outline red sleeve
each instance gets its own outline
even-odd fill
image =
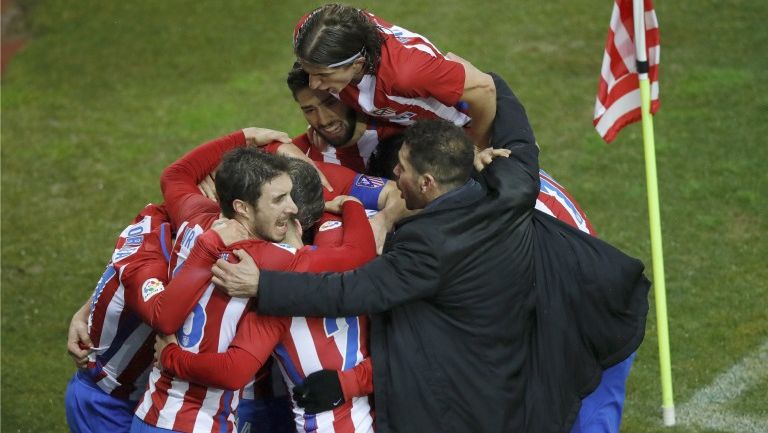
[[[244,387],[267,361],[286,329],[290,318],[282,318],[259,316],[254,310],[249,310],[239,324],[235,338],[225,353],[194,353],[182,350],[177,344],[168,345],[161,354],[161,362],[164,368],[177,377],[193,382],[224,389],[237,390]]]
[[[373,393],[372,369],[371,358],[367,357],[353,368],[348,370],[338,371],[339,380],[345,401],[347,401],[354,397],[361,397],[369,395]]]
[[[376,257],[376,248],[372,230],[364,209],[361,204],[354,201],[346,201],[343,205],[342,222],[344,230],[342,245],[338,247],[330,247],[318,246],[313,249],[305,249],[298,251],[295,263],[290,270],[297,272],[342,272],[359,267]]]
[[[165,169],[161,176],[161,187],[174,232],[178,229],[180,224],[196,214],[204,212],[218,212],[218,204],[202,195],[198,188],[198,184],[219,165],[222,155],[228,151],[235,148],[245,146],[245,136],[241,129],[228,135],[201,145],[191,151]]]
[[[388,62],[383,61],[377,75],[383,74],[381,68],[388,68],[392,70],[391,76],[393,80],[391,86],[392,94],[405,97],[433,97],[447,106],[453,106],[457,104],[464,92],[465,76],[464,66],[460,63],[446,59],[441,55],[434,56],[415,48],[408,48],[402,45],[393,36],[387,35],[385,42],[385,49],[389,49],[391,56],[386,58],[394,59]]]
[[[181,270],[165,287],[157,290],[149,297],[138,294],[133,297],[136,304],[134,309],[143,321],[159,332],[165,334],[170,334],[175,332],[180,328],[198,300],[208,286],[212,276],[211,269],[219,255],[219,251],[226,248],[216,231],[210,230],[199,236],[189,256]],[[140,268],[134,267],[134,272],[141,272]]]
[[[268,144],[262,147],[262,151],[263,150],[267,153],[272,154],[276,154],[279,149],[284,143],[283,143],[279,141],[273,141]]]

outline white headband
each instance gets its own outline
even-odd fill
[[[364,54],[365,48],[363,48],[357,53],[345,60],[335,63],[326,66],[329,68],[333,68],[346,65],[353,62]]]

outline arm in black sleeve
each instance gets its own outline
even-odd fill
[[[415,230],[409,230],[406,225],[396,234],[397,238],[392,249],[357,270],[341,273],[314,274],[261,271],[259,282],[258,311],[264,314],[295,316],[320,316],[337,317],[377,313],[416,299],[427,297],[436,293],[440,285],[439,259],[435,253],[440,250],[439,241]]]
[[[495,82],[497,102],[497,111],[492,127],[491,147],[507,149],[511,151],[509,158],[497,158],[482,172],[483,180],[490,190],[497,191],[501,199],[513,207],[520,208],[533,208],[539,189],[539,173],[538,156],[539,150],[536,144],[534,135],[523,106],[515,96],[507,83],[496,74],[491,74]]]

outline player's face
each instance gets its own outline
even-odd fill
[[[338,94],[341,90],[352,82],[358,82],[362,77],[362,71],[365,63],[363,57],[348,65],[331,68],[306,62],[300,60],[302,68],[309,76],[309,84],[311,89],[316,90],[322,90]]]
[[[292,219],[297,214],[297,208],[290,195],[292,183],[288,174],[284,173],[261,186],[261,195],[256,203],[256,209],[251,214],[250,222],[252,232],[261,239],[273,242],[283,242]]]
[[[296,92],[296,99],[307,121],[320,135],[324,140],[335,147],[340,147],[348,143],[352,138],[356,121],[356,115],[353,109],[347,106],[338,99],[326,91],[305,88]]]
[[[401,197],[405,200],[406,208],[410,210],[421,209],[426,205],[426,198],[421,189],[422,176],[416,171],[410,161],[410,152],[407,143],[403,143],[398,153],[398,162],[394,169],[394,174],[396,177],[396,182],[397,186],[401,192]]]

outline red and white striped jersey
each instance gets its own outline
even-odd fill
[[[151,426],[189,433],[234,432],[234,414],[240,398],[240,392],[221,389],[179,379],[166,371],[153,368],[147,389],[136,410],[136,416]],[[175,289],[167,288],[165,296],[172,290],[178,290],[173,294],[179,296],[178,288],[185,286],[178,281],[196,280],[202,271],[206,277],[202,287],[188,287],[189,297],[196,297],[202,293],[176,335],[181,349],[195,353],[220,353],[226,351],[233,339],[243,316],[249,311],[249,299],[233,298],[214,288],[210,280],[210,268],[219,256],[209,248],[202,252],[197,247],[179,267],[182,271],[175,276],[172,282]],[[196,236],[190,242],[194,244],[201,243]],[[262,241],[250,241],[261,245],[268,244]]]
[[[596,233],[586,215],[575,200],[571,196],[567,190],[558,183],[548,174],[540,169],[540,191],[536,203],[535,208],[589,234],[596,236]]]
[[[445,58],[440,52],[426,37],[387,22],[371,14],[366,12],[369,17],[377,26],[384,39],[382,46],[380,63],[375,75],[365,74],[359,83],[346,86],[339,94],[339,99],[357,111],[401,125],[410,125],[417,120],[443,118],[459,126],[465,126],[471,119],[457,107],[464,90],[465,73],[463,65]]]
[[[274,353],[289,389],[292,394],[293,387],[303,382],[307,375],[323,369],[338,370],[348,370],[353,368],[368,356],[367,343],[367,318],[361,317],[323,318],[311,318],[295,317],[291,318],[289,328],[275,349]],[[307,414],[299,407],[293,407],[297,432],[323,432],[350,433],[373,432],[373,420],[372,409],[368,397],[355,397],[335,409],[314,415]]]
[[[306,133],[294,138],[293,143],[308,155],[310,159],[343,166],[359,173],[365,172],[371,156],[381,141],[397,133],[402,132],[403,127],[385,122],[377,122],[371,119],[367,123],[365,131],[355,144],[340,148],[328,145],[321,149],[311,144]]]
[[[113,255],[93,293],[88,323],[90,337],[95,348],[89,356],[87,372],[92,381],[105,392],[115,397],[134,401],[138,400],[145,388],[153,357],[154,331],[135,314],[135,299],[145,296],[150,296],[153,290],[167,281],[167,266],[170,248],[170,228],[163,207],[150,204],[137,217],[134,222],[123,230],[118,239]],[[141,272],[124,272],[128,267],[141,267]]]

